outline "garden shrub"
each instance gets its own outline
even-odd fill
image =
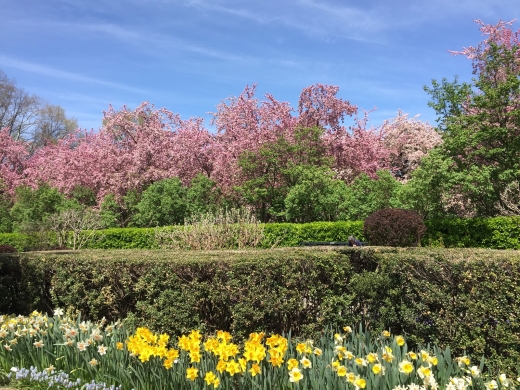
[[[370,245],[408,247],[420,245],[421,238],[426,231],[426,227],[420,215],[413,211],[401,209],[390,209],[379,210],[370,215],[365,221],[364,226],[364,234]]]
[[[520,249],[520,217],[498,217],[494,218],[454,218],[438,220],[424,220],[427,230],[421,241],[421,246],[442,247],[465,247],[499,249]],[[301,224],[287,223],[270,223],[262,225],[264,238],[260,245],[262,248],[299,246],[301,242],[310,241],[339,242],[347,241],[348,236],[353,235],[363,241],[367,240],[364,234],[364,221],[338,221],[336,222],[317,222]],[[156,239],[158,234],[184,228],[181,225],[155,228],[116,228],[94,231],[92,240],[86,243],[85,247],[91,249],[156,249],[160,247]],[[0,233],[0,244],[7,244],[16,247],[19,251],[53,249],[58,245],[55,236],[42,234]]]
[[[80,311],[85,318],[113,320],[130,316],[140,325],[172,335],[179,335],[195,328],[211,332],[217,329],[230,331],[239,338],[254,331],[287,332],[303,337],[314,337],[327,327],[339,327],[361,323],[374,334],[388,328],[393,334],[404,334],[410,346],[424,346],[433,342],[442,348],[449,347],[456,354],[468,353],[477,359],[484,355],[492,369],[513,372],[520,358],[520,257],[517,252],[473,249],[406,248],[281,248],[270,250],[215,251],[196,252],[159,250],[149,251],[134,250],[24,253],[0,255],[0,295],[7,298],[0,301],[0,313],[27,314],[36,309],[49,312],[56,307]]]
[[[203,250],[252,248],[260,246],[264,237],[263,231],[264,227],[248,209],[233,209],[227,210],[221,209],[213,213],[207,213],[186,218],[184,225],[177,229],[164,230],[166,229],[156,230],[156,236],[158,244],[161,248]]]
[[[23,233],[0,233],[0,243],[5,245],[9,245],[15,247],[19,251],[24,251],[31,250],[38,247],[38,237],[34,235],[31,235]]]
[[[4,244],[0,244],[0,253],[15,253],[19,251],[14,247],[10,245]]]

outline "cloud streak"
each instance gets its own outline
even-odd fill
[[[4,56],[0,56],[0,64],[9,67],[41,75],[85,83],[91,83],[108,87],[125,91],[143,94],[148,93],[141,89],[136,88],[121,84],[112,82],[90,77],[80,74],[66,71],[42,65],[24,61]]]

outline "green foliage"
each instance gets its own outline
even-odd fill
[[[158,247],[156,242],[155,235],[156,229],[152,228],[110,228],[112,229],[107,229],[96,231],[89,242],[86,243],[85,248],[94,249],[153,249]],[[165,231],[171,228],[163,228]]]
[[[193,178],[186,192],[186,215],[190,216],[211,213],[215,212],[219,206],[221,194],[215,182],[207,177],[206,175],[200,174]]]
[[[126,227],[132,225],[132,218],[136,211],[136,207],[140,200],[140,194],[134,191],[129,191],[126,195],[118,199],[112,194],[108,194],[102,201],[100,209],[100,215],[103,227],[107,228]]]
[[[520,111],[517,106],[520,99],[520,76],[517,61],[518,48],[514,45],[510,48],[490,42],[485,62],[478,73],[478,77],[469,84],[448,83],[445,79],[440,84],[433,80],[433,89],[425,88],[430,94],[433,100],[430,104],[440,116],[439,120],[444,134],[439,156],[447,162],[446,174],[455,196],[454,202],[470,204],[477,216],[494,216],[498,214],[497,205],[506,186],[520,176],[520,140],[518,133],[520,126]],[[436,192],[441,198],[446,185],[442,185]],[[435,173],[427,170],[426,177]],[[420,180],[418,176],[411,180]]]
[[[364,173],[360,175],[349,185],[344,206],[342,208],[344,215],[342,219],[353,221],[366,219],[372,213],[379,210],[392,207],[399,207],[400,203],[397,197],[397,193],[402,186],[391,174],[389,171],[383,170],[377,172],[377,179],[373,179]]]
[[[393,276],[389,292],[399,295],[399,301],[393,300],[401,317],[400,324],[402,331],[410,335],[410,339],[419,344],[434,343],[442,347],[449,346],[454,351],[467,351],[474,356],[484,355],[495,372],[508,369],[516,374],[517,363],[520,358],[520,347],[518,312],[520,310],[518,272],[520,272],[520,260],[516,252],[507,251],[471,250],[429,250],[422,251],[403,251],[399,254],[386,254],[382,272]]]
[[[445,247],[456,248],[462,247],[504,249],[520,249],[520,217],[497,217],[493,218],[466,218],[428,219],[424,221],[428,230],[421,240],[421,246]],[[363,241],[367,240],[363,232],[364,221],[337,221],[335,222],[316,222],[303,224],[283,223],[271,223],[263,225],[263,232],[264,238],[260,245],[264,248],[299,246],[301,242],[312,241],[335,242],[345,242],[351,234]],[[149,249],[159,248],[158,236],[169,235],[170,231],[183,229],[179,226],[155,228],[115,228],[95,231],[91,240],[86,244],[86,248],[95,249],[128,249],[132,248]],[[46,241],[41,241],[41,237],[19,233],[0,233],[0,244],[7,244],[15,247],[20,251],[51,248],[57,245],[55,237],[43,237]]]
[[[30,250],[38,245],[35,241],[35,236],[22,233],[0,233],[0,243],[3,244],[10,245],[16,248],[19,252]]]
[[[464,114],[462,106],[471,92],[471,85],[467,83],[459,84],[457,75],[455,76],[454,81],[450,82],[444,77],[439,84],[434,78],[432,81],[432,89],[424,85],[424,90],[431,96],[432,100],[427,105],[434,109],[438,115],[437,119],[440,131],[449,131],[447,122],[454,117],[458,117]]]
[[[16,193],[15,202],[10,211],[11,216],[13,220],[13,230],[16,232],[26,232],[38,230],[49,216],[63,209],[74,207],[77,203],[73,201],[67,201],[65,197],[58,190],[44,184],[35,189],[28,187],[21,187],[17,188]]]
[[[92,207],[97,206],[96,194],[92,189],[82,186],[77,186],[72,190],[71,198],[75,200],[78,204],[84,207]]]
[[[420,245],[420,241],[426,230],[426,227],[421,216],[414,211],[401,209],[383,209],[372,214],[365,220],[364,227],[364,234],[370,245],[391,246],[408,247]]]
[[[139,227],[151,227],[183,224],[187,212],[186,191],[179,178],[171,178],[158,181],[149,186],[141,195],[141,200],[136,206],[136,212],[132,219],[133,223]]]
[[[348,236],[354,235],[363,239],[363,221],[339,221],[337,222],[316,222],[303,224],[283,223],[270,223],[265,225],[264,233],[265,239],[262,246],[269,248],[274,246],[283,247],[298,246],[302,242],[318,241],[325,242],[347,242]]]
[[[441,348],[449,347],[455,354],[461,355],[466,353],[475,357],[485,356],[492,371],[513,373],[520,358],[520,255],[515,251],[415,248],[350,248],[336,249],[292,248],[294,249],[189,252],[175,251],[90,251],[0,255],[0,293],[7,298],[0,301],[0,311],[26,314],[35,309],[58,307],[81,311],[87,319],[99,319],[104,316],[110,321],[129,315],[141,325],[175,336],[195,328],[211,332],[218,329],[231,331],[239,339],[253,331],[292,332],[293,336],[314,337],[330,326],[337,327],[359,323],[377,335],[385,328],[405,336],[410,348],[434,343]]]
[[[334,179],[334,175],[330,168],[305,165],[298,165],[291,169],[291,175],[297,178],[296,184],[289,188],[288,192],[284,200],[285,210],[285,218],[290,221],[297,222],[332,221],[338,219],[343,219],[344,213],[341,206],[345,204],[345,196],[347,192],[347,186],[343,181]]]
[[[321,167],[330,167],[332,162],[330,158],[326,157],[325,148],[322,138],[323,129],[316,127],[311,128],[301,128],[295,131],[294,140],[290,140],[281,135],[275,142],[264,144],[259,150],[254,152],[246,151],[240,156],[239,163],[244,179],[243,184],[235,189],[246,203],[258,210],[260,221],[267,222],[273,220],[281,220],[285,214],[285,199],[290,189],[302,179],[301,175],[305,170],[304,166]],[[295,204],[295,200],[289,200],[290,204]]]
[[[463,219],[455,218],[426,220],[427,231],[422,241],[423,245],[457,248],[463,247],[503,249],[520,249],[520,217],[496,217],[494,218],[469,218]]]
[[[4,185],[0,180],[0,233],[6,233],[12,231],[12,218],[10,214],[10,210],[12,206],[12,201],[8,195],[4,191]]]

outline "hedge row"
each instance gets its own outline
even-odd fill
[[[261,246],[262,248],[298,246],[302,241],[322,241],[331,242],[346,241],[349,235],[363,238],[363,221],[344,222],[318,222],[302,224],[282,223],[264,224],[264,231],[265,238]],[[157,249],[156,232],[180,229],[180,226],[156,228],[116,228],[96,231],[94,235],[87,245],[86,249]],[[48,242],[49,236],[39,236],[16,233],[0,233],[0,244],[6,244],[14,246],[20,251],[51,248],[57,244],[53,242]]]
[[[484,218],[462,219],[426,220],[427,231],[422,240],[422,246],[443,247],[463,247],[501,249],[520,249],[520,217],[498,217],[483,219]],[[353,235],[363,240],[363,221],[342,221],[338,222],[318,222],[302,224],[284,223],[264,224],[264,230],[265,238],[261,246],[265,248],[298,246],[303,241],[321,241],[330,242],[347,241],[348,236]],[[92,249],[158,249],[155,237],[156,231],[178,229],[182,227],[174,226],[158,228],[117,228],[97,231],[92,240],[88,243],[87,248]],[[44,241],[49,240],[49,236],[34,236],[17,233],[2,233],[0,237],[0,244],[9,244],[22,251],[52,247],[56,243]]]
[[[0,313],[28,313],[35,309],[51,312],[55,306],[78,311],[91,320],[105,317],[110,320],[128,317],[157,331],[178,335],[194,328],[210,332],[219,329],[227,330],[240,337],[254,331],[289,332],[304,337],[314,337],[326,327],[362,324],[377,333],[388,328],[395,334],[404,334],[412,345],[437,344],[444,347],[449,346],[458,354],[466,352],[477,358],[486,355],[495,371],[505,370],[516,375],[515,368],[520,360],[520,254],[514,251],[425,248],[404,249],[390,248],[347,248],[339,249],[299,248],[280,248],[269,250],[214,251],[202,252],[147,250],[34,252],[0,256]]]
[[[426,220],[427,231],[425,236],[422,241],[424,246],[451,247],[449,248],[464,247],[502,249],[520,249],[520,216],[514,217],[476,218],[461,219],[457,218],[438,220]]]

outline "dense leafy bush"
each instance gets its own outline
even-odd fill
[[[428,246],[449,247],[474,247],[500,249],[520,249],[520,217],[514,217],[476,218],[457,218],[426,220],[427,232],[423,239],[423,244]]]
[[[359,175],[346,189],[346,197],[345,204],[342,210],[344,214],[342,219],[354,221],[366,219],[371,214],[378,210],[387,208],[400,206],[397,196],[398,191],[402,185],[394,178],[390,172],[382,170],[377,172],[377,178],[373,179],[366,174]]]
[[[28,187],[21,187],[17,188],[15,202],[10,212],[13,222],[13,229],[18,232],[32,232],[40,229],[47,217],[63,209],[68,207],[66,198],[58,190],[47,185],[43,185],[35,189]]]
[[[15,253],[19,251],[14,247],[10,245],[9,245],[4,244],[0,245],[0,253]]]
[[[401,209],[382,209],[372,214],[365,220],[364,227],[364,234],[366,238],[371,245],[408,247],[419,245],[422,237],[426,230],[426,227],[420,215],[413,211]]]
[[[335,179],[333,171],[325,167],[318,167],[301,165],[292,169],[292,174],[299,179],[294,185],[290,187],[284,200],[286,220],[296,222],[329,221],[333,221],[344,217],[345,200],[345,196],[347,192],[347,186],[343,181]]]
[[[171,178],[158,181],[149,186],[141,195],[141,199],[136,208],[136,213],[131,219],[136,226],[147,227],[164,226],[182,224],[186,215],[187,210],[186,195],[186,190],[179,178]]]
[[[105,316],[108,320],[131,316],[144,326],[174,335],[196,328],[210,332],[218,329],[229,330],[239,337],[254,331],[288,332],[304,337],[315,335],[327,327],[359,323],[376,333],[388,328],[395,334],[405,334],[410,346],[434,343],[443,348],[449,346],[457,355],[466,352],[474,356],[485,355],[495,369],[514,369],[520,359],[520,255],[515,251],[503,251],[464,249],[400,248],[346,248],[337,250],[301,248],[287,248],[270,250],[186,252],[180,251],[97,251],[2,254],[0,261],[0,312],[26,314],[35,309],[46,310],[57,306],[81,311],[86,318],[99,319]]]
[[[0,243],[2,244],[9,245],[15,247],[19,251],[26,251],[31,250],[38,247],[38,237],[34,235],[30,235],[22,233],[0,233]]]

